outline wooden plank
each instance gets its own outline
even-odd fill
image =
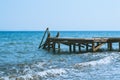
[[[68,47],[70,43],[66,42],[60,42],[61,44],[68,45]]]
[[[41,41],[39,45],[39,48],[41,48],[43,41],[47,32],[48,32],[49,28],[46,28],[46,29],[43,36]]]
[[[75,42],[79,43],[84,42],[88,42],[89,43],[94,41],[91,39],[87,39],[77,38],[79,39],[73,38],[60,38],[50,37],[50,40],[54,41],[58,41],[71,42]]]
[[[94,42],[107,42],[108,40],[108,38],[94,38]]]
[[[46,49],[46,46],[48,46],[48,42],[50,41],[49,37],[50,39],[50,32],[48,32],[48,35],[46,40],[42,46],[42,43],[40,47],[44,46],[43,47],[43,49]]]
[[[93,46],[87,43],[81,43],[83,44],[81,45],[86,45],[87,44],[89,46],[87,47],[91,47]]]
[[[100,47],[104,44],[106,43],[102,43],[98,45],[99,46],[94,47],[93,51],[95,52],[96,51],[99,49],[100,49]]]

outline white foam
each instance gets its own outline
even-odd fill
[[[51,69],[47,70],[41,72],[31,73],[25,74],[27,75],[22,75],[18,77],[9,78],[9,76],[3,77],[2,78],[3,80],[12,80],[10,79],[15,80],[22,80],[20,79],[25,80],[33,80],[37,78],[44,78],[49,77],[53,77],[67,73],[66,72],[66,70],[64,69]],[[0,78],[0,79],[1,79],[1,78]]]
[[[29,73],[25,75],[22,75],[17,77],[13,77],[12,80],[33,80],[37,78],[43,78],[50,77],[54,77],[58,75],[61,75],[66,73],[66,70],[65,70],[61,68],[62,69],[53,69],[47,70],[40,72],[33,73]],[[5,77],[2,77],[3,80],[11,80],[9,77],[9,76]]]
[[[78,68],[78,67],[82,67],[93,66],[104,64],[108,64],[112,62],[113,57],[111,56],[109,56],[95,61],[92,61],[80,63],[75,64],[74,66]]]
[[[28,74],[21,76],[17,77],[19,78],[17,79],[22,78],[26,80],[27,79],[32,79],[33,80],[35,77],[34,76],[37,76],[42,78],[43,77],[48,77],[48,76],[52,77],[58,75],[65,74],[67,72],[63,69],[49,69],[51,70],[46,70],[41,72],[37,72],[33,74]],[[36,78],[37,78],[38,77],[36,77]]]
[[[51,70],[41,71],[43,72],[39,72],[36,74],[42,77],[51,76],[60,75],[65,73],[67,72],[63,69],[49,69]]]
[[[36,64],[36,67],[42,67],[47,64],[44,62],[40,62]]]
[[[32,79],[33,80],[32,74],[26,74],[26,75],[18,77],[18,79],[22,78],[26,80],[26,79],[29,80],[27,79]]]

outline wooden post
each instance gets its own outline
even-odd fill
[[[50,38],[49,40],[50,37],[50,32],[48,32],[47,38],[43,46],[43,50],[44,49],[50,48],[49,47]],[[39,46],[40,47],[43,45]],[[45,47],[48,46],[47,48]]]
[[[46,45],[44,43],[43,48],[44,49],[46,49]]]
[[[73,52],[76,52],[76,45],[74,43],[73,48]]]
[[[92,52],[94,52],[94,48],[95,48],[94,42],[92,42]]]
[[[56,36],[57,37],[61,36],[60,35],[59,31]]]
[[[110,43],[108,41],[107,45],[109,51],[110,49]]]
[[[72,52],[72,46],[73,45],[69,44],[69,52]]]
[[[112,42],[108,42],[108,50],[111,51],[112,51]]]
[[[60,53],[60,43],[58,43],[58,53]]]
[[[119,43],[119,53],[120,51],[120,41]]]
[[[99,44],[99,42],[97,42],[97,47]]]
[[[48,51],[50,51],[50,40],[48,40]]]
[[[88,43],[86,43],[86,52],[88,52]]]
[[[37,48],[41,48],[43,41],[47,32],[48,32],[49,28],[46,28],[46,31],[45,31],[41,41],[39,47]],[[48,35],[49,35],[49,34],[48,33]]]
[[[79,52],[81,52],[81,44],[79,44],[78,48],[79,46]]]
[[[112,42],[110,42],[110,51],[112,51]]]
[[[55,44],[57,43],[53,42],[53,52],[55,52]]]

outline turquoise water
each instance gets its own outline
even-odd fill
[[[90,52],[82,54],[73,54],[75,53],[67,54],[63,53],[59,54],[55,54],[51,52],[48,52],[42,49],[38,49],[39,44],[41,39],[43,35],[43,34],[42,30],[41,32],[22,32],[18,31],[14,32],[6,32],[2,31],[4,32],[0,32],[0,80],[112,80],[119,80],[120,78],[120,52],[115,51],[109,52],[102,52],[90,53]],[[60,37],[67,37],[82,38],[101,37],[120,37],[120,32],[118,31],[61,31],[60,33]],[[66,51],[69,49],[64,45],[62,45],[62,51]],[[52,31],[50,35],[55,36],[57,32],[56,31]],[[117,44],[114,44],[114,49],[117,49]],[[102,47],[106,47],[106,44],[105,46]]]

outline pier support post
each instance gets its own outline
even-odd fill
[[[108,50],[110,50],[110,45],[111,44],[107,43]]]
[[[78,48],[79,46],[79,52],[81,52],[81,44],[79,44]]]
[[[72,46],[73,45],[69,44],[69,52],[72,52]]]
[[[88,52],[88,43],[86,43],[86,52]]]
[[[110,42],[108,42],[108,50],[111,51],[112,51],[112,43]]]
[[[120,41],[119,43],[119,53],[120,51]]]
[[[43,48],[44,49],[46,49],[46,45],[44,43]]]
[[[55,47],[56,43],[54,41],[53,43],[53,51],[55,54]]]
[[[48,40],[48,51],[50,51],[50,40]]]
[[[73,48],[73,52],[76,52],[76,45],[74,43]]]
[[[110,43],[110,51],[112,51],[112,43]]]
[[[92,44],[92,52],[94,52],[95,45],[93,41]]]
[[[98,47],[99,43],[99,42],[96,43]]]
[[[58,43],[58,53],[60,53],[60,43]]]

